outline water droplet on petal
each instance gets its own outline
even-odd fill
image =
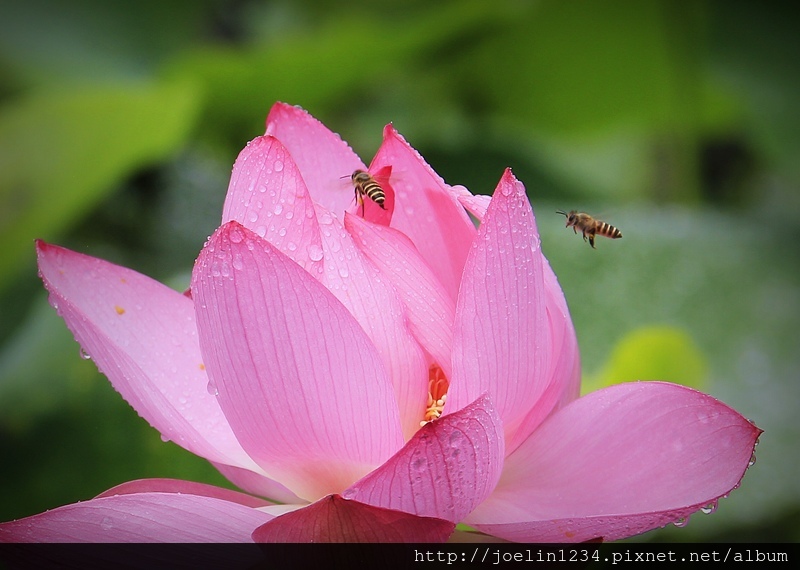
[[[163,441],[161,442],[168,443],[170,440],[171,439],[167,436],[161,433],[160,438]]]
[[[112,529],[113,527],[113,521],[110,517],[106,516],[102,520],[100,524],[101,529],[108,531]]]
[[[91,356],[81,347],[79,353],[81,358],[85,360],[91,360]]]
[[[237,253],[234,257],[232,264],[235,270],[242,270],[244,266],[241,254]]]
[[[349,274],[349,272],[347,268],[346,267],[342,267],[339,269],[339,273],[340,277],[345,278],[347,278]]]
[[[206,388],[208,393],[213,396],[218,396],[219,392],[215,384],[210,380],[209,381]]]
[[[241,231],[237,228],[233,228],[230,232],[230,241],[233,243],[239,243],[243,241],[244,237]]]
[[[313,261],[320,261],[323,257],[323,251],[321,247],[315,244],[309,245],[308,252],[309,258]]]
[[[717,510],[718,504],[716,500],[701,508],[701,511],[705,514],[709,514],[713,513]]]
[[[689,521],[689,517],[687,516],[688,517],[683,517],[673,522],[673,525],[676,527],[681,528],[685,527],[688,523]]]
[[[282,213],[283,209],[283,205],[279,203],[275,205],[273,211],[275,215],[279,215]]]
[[[284,166],[283,162],[279,160],[278,160],[273,164],[275,172],[280,172],[283,170]]]

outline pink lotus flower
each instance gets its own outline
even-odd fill
[[[628,383],[579,397],[580,365],[575,335],[562,291],[541,249],[533,213],[522,184],[506,171],[491,199],[445,184],[389,124],[382,145],[369,169],[386,193],[385,209],[364,197],[363,215],[347,177],[365,166],[342,140],[301,109],[277,103],[268,116],[266,135],[251,141],[236,160],[220,227],[208,240],[194,267],[190,293],[182,295],[134,271],[39,241],[39,268],[52,302],[83,348],[122,395],[164,437],[208,460],[249,495],[184,481],[146,480],[126,483],[90,500],[0,525],[2,541],[310,541],[444,541],[459,521],[500,539],[543,542],[622,539],[677,520],[715,502],[739,484],[761,431],[732,409],[709,396],[681,386],[658,382]],[[466,210],[482,221],[477,230]]]

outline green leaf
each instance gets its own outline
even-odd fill
[[[0,111],[0,241],[0,290],[25,260],[33,261],[33,242],[35,238],[52,239],[78,219],[136,169],[173,153],[186,139],[198,108],[197,92],[187,83],[176,84],[87,87],[67,92],[51,92],[22,99]]]
[[[663,380],[699,389],[705,384],[708,374],[708,366],[704,356],[688,334],[679,328],[664,326],[655,326],[636,329],[626,335],[614,348],[606,364],[598,374],[585,377],[581,390],[585,393],[616,384],[640,380]]]
[[[134,2],[107,2],[100,0],[27,0],[23,2],[4,2],[0,24],[0,59],[17,78],[26,84],[35,86],[73,84],[90,80],[107,82],[110,78],[145,77],[169,54],[196,40],[205,30],[205,22],[213,16],[213,0],[173,0],[166,2],[159,0],[138,0]]]
[[[411,69],[413,77],[419,77],[418,67],[427,68],[445,58],[451,49],[484,30],[510,21],[508,11],[484,2],[465,2],[436,4],[424,10],[424,18],[417,12],[400,14],[395,18],[382,19],[364,10],[335,12],[321,24],[296,30],[288,30],[266,42],[242,48],[202,47],[174,60],[163,71],[170,77],[190,77],[202,83],[207,95],[203,126],[217,136],[220,128],[240,137],[242,132],[261,134],[266,114],[273,102],[282,101],[303,106],[324,122],[325,114],[348,101],[364,101],[368,104],[376,98],[387,97],[394,101],[396,97],[391,90],[391,79]],[[388,116],[384,123],[395,117]]]
[[[493,113],[492,120],[513,145],[527,150],[531,163],[579,189],[583,194],[626,198],[647,195],[692,203],[699,198],[698,145],[710,120],[730,126],[735,118],[730,106],[718,109],[719,87],[710,81],[704,69],[708,15],[704,2],[680,7],[665,1],[637,2],[629,0],[610,0],[592,3],[545,0],[528,4],[504,33],[491,36],[483,45],[467,52],[460,65],[470,87]]]

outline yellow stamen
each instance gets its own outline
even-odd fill
[[[449,383],[444,373],[437,364],[430,365],[429,376],[429,390],[427,402],[427,408],[424,416],[424,420],[420,422],[420,426],[424,426],[428,423],[437,419],[442,415],[446,400]]]

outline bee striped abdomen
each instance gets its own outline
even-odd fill
[[[384,205],[386,196],[384,190],[376,180],[368,173],[362,170],[355,170],[352,175],[351,178],[355,188],[356,194],[362,198],[366,196],[376,203],[383,209],[385,209]]]
[[[375,182],[371,181],[363,186],[363,193],[367,195],[371,199],[375,202],[382,207],[385,202],[385,194],[381,186]]]
[[[597,222],[597,233],[606,237],[613,239],[622,238],[622,233],[619,229],[612,225],[606,222]]]

